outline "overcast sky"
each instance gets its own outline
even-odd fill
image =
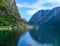
[[[42,9],[52,9],[54,7],[60,6],[60,0],[16,0],[16,2],[17,6],[22,18],[26,19],[28,21],[34,13]]]

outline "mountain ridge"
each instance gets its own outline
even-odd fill
[[[34,30],[30,31],[30,34],[33,39],[38,42],[43,44],[46,43],[55,43],[55,40],[57,40],[58,43],[56,44],[57,46],[60,45],[59,43],[60,41],[59,42],[60,35],[59,37],[60,33],[60,23],[59,25],[60,21],[60,7],[56,7],[54,8],[50,10],[49,9],[49,13],[48,11],[44,14],[42,13],[44,12],[39,13],[38,11],[36,16],[36,13],[33,15],[29,22],[31,25],[38,26],[38,30],[35,28]],[[41,18],[43,19],[41,19],[38,14],[43,14],[43,15],[39,15],[44,17]],[[39,17],[39,18],[36,19],[36,17]],[[44,11],[46,11],[45,9]],[[34,16],[34,17],[33,18],[33,16]],[[32,22],[32,20],[33,20],[33,21]],[[39,20],[39,21],[38,22],[38,20]],[[58,39],[56,39],[56,38],[57,38]]]

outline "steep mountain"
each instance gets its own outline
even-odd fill
[[[29,23],[35,26],[36,28],[34,30],[30,31],[30,33],[33,39],[35,39],[37,42],[42,43],[50,43],[54,44],[55,42],[57,45],[58,46],[59,45],[60,46],[60,39],[59,41],[60,37],[59,34],[60,36],[60,7],[56,7],[50,10],[41,10],[34,14],[30,20]],[[56,42],[57,42],[58,43],[56,43]]]
[[[19,23],[20,22],[21,23],[23,20],[20,17],[14,0],[2,0],[0,1],[0,16],[1,16],[1,18],[3,18],[3,19],[0,19],[0,23],[2,23],[2,24],[0,24],[2,26],[3,25],[3,22],[5,25],[9,26],[9,25],[12,25],[12,26],[15,25],[15,27],[17,22]],[[4,18],[3,17],[4,17]],[[3,20],[3,21],[2,21]],[[11,21],[12,20],[12,21]],[[8,22],[9,21],[9,22]]]
[[[24,30],[28,29],[29,26],[27,22],[21,18],[20,14],[19,13],[16,5],[15,0],[0,0],[0,46],[16,46],[18,41],[18,40],[23,33],[27,31]]]
[[[46,16],[47,13],[49,12],[49,10],[41,10],[34,14],[31,19],[29,20],[29,23],[34,24],[34,23],[37,24],[38,21],[40,21],[44,16]],[[33,22],[35,22],[33,23]]]

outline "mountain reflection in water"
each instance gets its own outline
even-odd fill
[[[21,38],[18,43],[18,46],[53,46],[53,44],[40,44],[33,39],[31,37],[29,33],[30,32],[28,32],[24,34]]]

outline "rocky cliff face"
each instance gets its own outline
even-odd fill
[[[0,0],[0,46],[17,46],[17,44],[18,40],[23,33],[25,32],[27,31],[25,31],[28,25],[26,21],[24,21],[21,17],[20,19],[20,15],[16,6],[15,0]]]
[[[12,10],[12,12],[16,13],[14,14],[19,14],[15,1],[16,0],[7,0],[8,5]]]
[[[0,13],[1,15],[0,16],[3,16],[1,17],[2,18],[4,17],[6,19],[7,19],[7,20],[5,20],[7,23],[10,23],[9,25],[11,24],[13,26],[14,25],[14,26],[17,26],[17,25],[23,25],[22,23],[25,23],[25,21],[23,19],[20,18],[20,15],[19,13],[16,5],[15,0],[2,0],[0,1]],[[10,22],[7,22],[10,21]],[[3,23],[3,22],[1,21]],[[5,17],[6,17],[6,18]],[[2,19],[1,19],[2,20]],[[8,20],[8,21],[7,21]],[[12,21],[12,22],[11,22]],[[11,23],[10,22],[11,22]],[[18,24],[17,24],[18,23]]]

